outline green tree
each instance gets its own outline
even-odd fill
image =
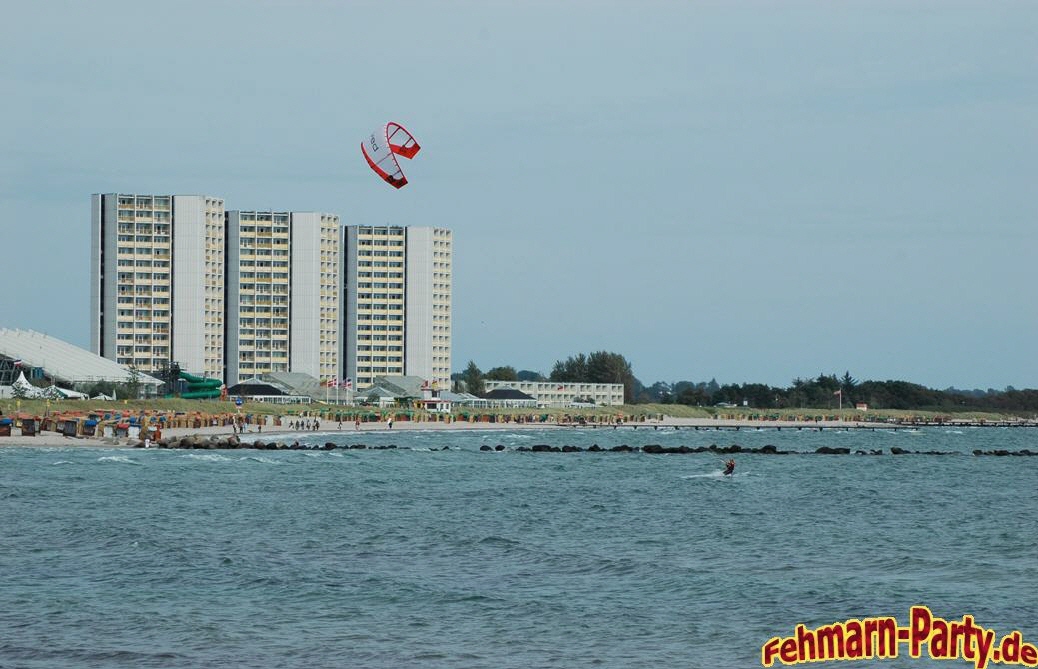
[[[550,381],[561,382],[588,382],[587,358],[583,353],[576,356],[571,356],[564,361],[556,361],[549,378]]]
[[[703,387],[697,386],[690,383],[682,383],[680,389],[676,394],[676,402],[680,404],[692,406],[702,406],[710,403],[710,396],[707,395]]]
[[[845,371],[844,377],[840,380],[841,387],[845,392],[849,392],[853,390],[857,385],[858,381],[850,375],[849,371]]]
[[[657,402],[666,404],[674,402],[675,394],[674,390],[671,385],[661,381],[657,381],[645,389],[646,401],[651,402]]]
[[[641,393],[644,389],[634,376],[630,363],[620,354],[603,351],[597,351],[588,355],[580,354],[555,363],[550,377],[550,381],[614,384],[624,384],[624,401],[629,404],[637,393]]]
[[[140,392],[142,387],[141,376],[141,372],[134,367],[130,367],[128,376],[124,386],[127,399],[138,399],[140,396]]]
[[[512,366],[499,366],[489,370],[484,374],[484,378],[488,380],[513,381],[518,381],[518,373]]]
[[[482,397],[485,393],[484,377],[481,371],[474,361],[470,360],[465,370],[461,375],[461,382],[464,384],[466,392],[476,396]]]

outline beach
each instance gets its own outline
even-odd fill
[[[290,425],[296,421],[307,421],[294,416],[283,416],[278,424],[263,425],[261,430],[256,424],[247,425],[244,433],[236,433],[231,425],[223,425],[196,427],[173,427],[162,430],[162,437],[168,440],[196,436],[203,438],[237,436],[244,444],[259,440],[290,442],[301,435],[314,434],[362,434],[411,431],[468,431],[563,430],[579,427],[606,430],[617,429],[647,431],[663,428],[680,429],[850,429],[891,429],[891,424],[860,421],[816,420],[807,421],[693,418],[663,416],[659,418],[613,423],[547,422],[524,422],[520,421],[492,422],[455,420],[451,421],[397,421],[363,422],[358,425],[348,421],[321,420],[318,430],[296,429]],[[9,437],[0,437],[0,447],[48,447],[133,448],[141,446],[143,440],[136,437],[108,437],[66,436],[58,432],[42,431],[33,436],[23,436],[16,427]]]

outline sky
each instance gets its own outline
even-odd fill
[[[549,373],[555,361],[598,350],[623,354],[643,384],[688,380],[789,386],[794,379],[849,372],[857,380],[906,380],[934,388],[1038,388],[1038,39],[1038,3],[1021,1],[682,2],[658,0],[292,1],[123,1],[10,3],[0,26],[0,326],[40,331],[89,348],[90,198],[91,193],[204,194],[223,198],[228,209],[330,212],[347,224],[437,226],[453,230],[453,368],[506,366]],[[371,173],[359,151],[360,140],[390,119],[408,127],[423,149],[403,166],[410,184],[396,191]]]

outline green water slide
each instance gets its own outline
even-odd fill
[[[187,382],[187,391],[182,393],[181,397],[185,399],[208,398],[218,398],[221,394],[222,381],[218,379],[213,379],[200,377],[181,371],[178,376]]]

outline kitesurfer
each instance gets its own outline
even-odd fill
[[[723,475],[728,476],[732,476],[734,472],[735,467],[735,463],[734,459],[730,459],[725,462],[725,467]]]

